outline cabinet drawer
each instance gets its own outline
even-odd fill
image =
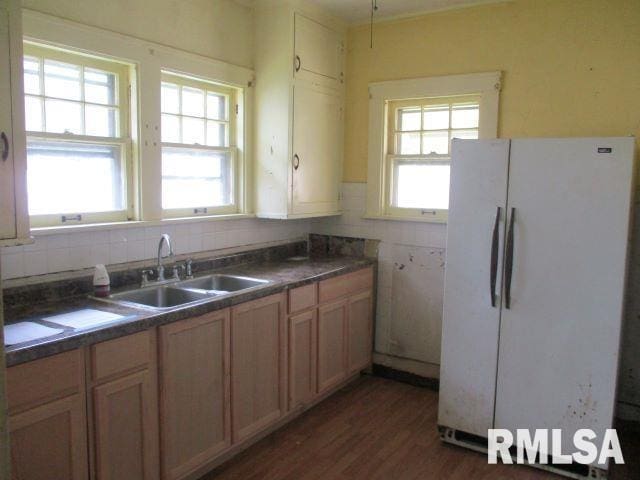
[[[96,344],[91,347],[91,375],[93,382],[146,365],[150,362],[151,342],[152,331],[145,331],[138,333]]]
[[[11,367],[7,369],[7,392],[9,413],[25,410],[64,396],[79,392],[84,382],[84,358],[83,351],[78,349]]]
[[[373,283],[373,268],[368,268],[319,282],[319,302],[322,303],[338,298],[368,289],[372,287]]]
[[[312,307],[317,304],[317,283],[313,283],[311,284],[295,288],[289,291],[288,303],[289,309],[289,313],[295,313]]]

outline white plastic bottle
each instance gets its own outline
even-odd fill
[[[105,265],[101,264],[97,264],[95,267],[95,270],[93,279],[94,293],[96,297],[107,297],[110,293],[110,279],[107,271]]]

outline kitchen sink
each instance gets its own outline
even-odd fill
[[[270,281],[246,277],[218,274],[214,274],[189,280],[177,281],[164,285],[151,286],[112,294],[105,298],[93,297],[98,300],[137,307],[148,308],[155,310],[165,310],[202,302],[223,294],[249,289],[269,283]]]
[[[185,289],[206,291],[207,292],[221,294],[243,290],[267,284],[270,281],[246,277],[220,274],[214,274],[203,277],[179,282],[177,286]]]
[[[108,300],[124,303],[133,304],[137,306],[149,307],[155,309],[168,309],[199,302],[211,298],[212,294],[205,292],[200,292],[178,288],[174,285],[167,286],[160,286],[144,288],[113,294],[108,297]]]

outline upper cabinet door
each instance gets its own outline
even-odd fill
[[[8,2],[3,0],[0,3],[0,139],[0,240],[16,238],[15,202],[14,185],[14,167],[12,145],[12,111],[10,47]]]
[[[330,213],[339,211],[339,187],[342,167],[341,163],[342,139],[341,135],[342,113],[341,98],[320,87],[298,84],[294,88],[293,150],[292,167],[293,184],[292,201],[292,214]]]
[[[337,32],[299,14],[295,14],[295,50],[294,69],[296,78],[319,82],[326,85],[338,86],[344,81],[343,63],[344,46],[341,38]]]

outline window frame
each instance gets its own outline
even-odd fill
[[[478,138],[497,138],[499,95],[501,84],[501,72],[488,72],[476,74],[443,76],[373,83],[369,85],[369,148],[367,194],[365,218],[440,223],[446,223],[448,216],[448,210],[441,210],[410,208],[400,208],[393,205],[394,185],[395,176],[393,172],[395,159],[400,158],[439,163],[449,159],[449,155],[410,155],[402,156],[391,153],[391,142],[395,142],[395,125],[391,126],[397,119],[392,117],[395,106],[414,106],[417,99],[446,103],[453,98],[477,98],[480,106],[478,133]]]
[[[38,58],[40,71],[41,91],[39,95],[24,92],[24,97],[36,97],[43,101],[42,112],[43,128],[46,124],[44,101],[48,99],[56,99],[57,97],[47,96],[44,90],[44,62],[48,60],[79,66],[84,73],[84,68],[93,69],[115,74],[117,79],[116,91],[117,101],[114,105],[94,104],[99,106],[118,107],[118,135],[113,137],[66,133],[25,130],[27,147],[30,140],[41,141],[112,146],[119,146],[121,167],[123,177],[123,209],[99,212],[85,212],[80,209],[72,213],[38,214],[29,215],[31,227],[36,228],[118,222],[131,220],[133,216],[133,194],[134,190],[132,170],[133,156],[133,143],[131,135],[131,77],[135,75],[134,66],[125,62],[73,50],[61,48],[25,38],[23,45],[23,58]],[[83,98],[79,100],[59,99],[83,105],[83,112],[86,105],[94,105]],[[85,121],[83,113],[83,128]]]
[[[253,126],[250,121],[254,103],[253,97],[255,73],[252,69],[232,64],[187,51],[64,19],[28,9],[23,9],[22,22],[24,40],[102,58],[111,59],[132,65],[130,100],[131,130],[131,217],[125,221],[105,223],[101,220],[90,225],[84,224],[65,225],[52,227],[33,228],[34,231],[60,232],[81,231],[106,228],[113,226],[177,224],[183,221],[192,222],[249,218],[256,216],[252,213],[253,197],[252,183],[253,165],[248,159],[252,151]],[[177,218],[165,218],[162,211],[161,190],[161,150],[160,121],[161,71],[168,71],[181,75],[207,79],[236,90],[239,111],[236,126],[237,201],[238,205],[237,213]]]
[[[205,106],[206,104],[206,93],[211,92],[226,97],[227,120],[222,122],[227,124],[226,139],[227,146],[216,146],[161,141],[161,160],[164,147],[189,150],[197,150],[226,153],[230,158],[230,175],[231,203],[227,205],[203,205],[186,208],[162,208],[162,218],[177,218],[200,217],[235,214],[240,213],[239,189],[240,190],[238,169],[239,165],[237,146],[238,141],[237,134],[237,123],[239,111],[237,105],[238,89],[210,80],[177,73],[163,69],[161,73],[161,83],[168,83],[175,84],[181,87],[190,87],[205,91]],[[183,114],[181,110],[179,114],[170,114],[182,118],[202,118],[205,123],[209,120],[205,113],[205,117],[195,117]],[[166,113],[161,111],[161,116]],[[179,105],[182,107],[182,100]]]

